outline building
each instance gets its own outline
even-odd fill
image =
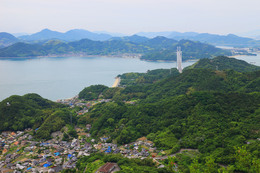
[[[116,164],[118,163],[114,163],[108,162],[107,163],[99,168],[96,172],[97,173],[112,173],[118,171],[120,171],[120,169],[118,165]]]
[[[177,70],[180,72],[178,73],[182,73],[183,68],[182,67],[182,54],[181,47],[177,47],[177,53],[176,51],[177,55]]]

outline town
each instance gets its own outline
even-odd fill
[[[45,172],[59,172],[64,169],[70,169],[75,168],[78,158],[82,156],[88,156],[92,153],[99,152],[110,154],[116,154],[120,153],[126,157],[131,158],[138,158],[143,159],[148,157],[153,159],[159,163],[157,160],[163,159],[165,154],[163,150],[158,151],[151,140],[150,142],[146,137],[140,138],[134,142],[120,146],[112,143],[107,143],[108,137],[103,137],[96,140],[88,133],[82,133],[82,129],[77,129],[79,135],[80,135],[78,139],[74,139],[70,142],[57,140],[57,133],[52,134],[53,138],[52,140],[44,141],[34,141],[34,138],[30,135],[31,129],[26,129],[25,131],[11,132],[3,132],[0,136],[0,144],[2,152],[0,166],[0,172]],[[87,138],[91,138],[91,142],[87,142],[83,135]],[[92,125],[87,124],[85,129],[90,129]],[[158,153],[162,157],[157,157]],[[164,165],[160,165],[160,167],[164,167]]]
[[[141,158],[139,159],[151,158],[160,168],[165,166],[158,161],[168,158],[163,150],[157,150],[153,142],[144,137],[138,139],[134,142],[118,146],[117,144],[109,143],[108,144],[109,136],[105,136],[98,138],[93,138],[89,132],[91,129],[91,124],[87,124],[84,128],[75,127],[78,136],[77,140],[75,137],[72,141],[62,141],[62,132],[60,131],[52,133],[52,139],[47,141],[40,141],[34,138],[32,133],[38,129],[27,129],[23,131],[11,132],[3,132],[0,136],[0,151],[2,151],[2,155],[0,155],[0,173],[15,172],[59,172],[64,169],[72,169],[76,167],[76,163],[79,158],[83,156],[88,156],[92,153],[96,153],[101,152],[107,154],[119,154],[119,153],[128,158]],[[76,113],[79,115],[86,113],[91,106],[101,102],[109,102],[110,100],[101,99],[96,101],[91,101],[87,102],[83,100],[78,99],[78,95],[70,99],[58,100],[57,102],[68,105],[72,108],[81,107],[81,110]],[[118,164],[113,166],[119,170]],[[108,166],[103,165],[102,170]]]

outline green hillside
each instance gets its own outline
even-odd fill
[[[260,70],[260,67],[248,63],[242,60],[239,60],[234,58],[230,58],[223,56],[219,56],[212,59],[202,59],[196,63],[191,66],[190,66],[186,69],[198,68],[202,68],[216,70],[223,70],[232,69],[239,72],[246,72]]]
[[[182,148],[198,149],[201,154],[200,159],[205,160],[209,156],[218,163],[228,165],[234,164],[235,156],[235,147],[243,147],[248,139],[255,142],[247,145],[249,151],[253,153],[252,157],[260,158],[260,152],[255,148],[260,147],[260,142],[256,139],[260,137],[259,131],[260,117],[260,92],[258,83],[260,79],[260,71],[246,73],[242,73],[231,70],[219,72],[208,69],[191,69],[185,71],[181,74],[173,76],[149,85],[132,85],[116,92],[113,98],[116,102],[103,103],[97,105],[86,114],[80,117],[78,123],[88,123],[92,124],[91,134],[94,136],[109,136],[111,140],[120,144],[130,143],[143,136],[146,136],[153,141],[158,149],[164,149],[171,153],[175,153]],[[135,104],[130,104],[125,101],[134,100]],[[255,87],[247,87],[252,84]]]
[[[145,60],[156,61],[160,60],[171,61],[176,61],[177,57],[176,54],[176,50],[178,46],[180,46],[183,52],[182,57],[183,61],[195,59],[210,58],[217,56],[225,55],[227,56],[231,55],[231,52],[226,50],[221,49],[211,45],[189,40],[179,40],[181,41],[177,42],[167,49],[157,50],[159,51],[150,52],[142,56],[141,59]]]
[[[46,138],[44,139],[50,138],[50,133],[61,129],[65,125],[70,122],[70,114],[64,107],[64,106],[42,98],[42,97],[36,94],[27,94],[23,96],[18,96],[14,95],[0,102],[0,131],[7,131],[11,130],[12,131],[23,130],[27,128],[35,128],[33,129],[39,128],[36,134],[37,137],[42,138]]]
[[[79,94],[79,99],[91,100],[95,100],[98,99],[100,94],[102,94],[103,91],[107,89],[108,89],[108,87],[103,85],[91,85],[91,86],[84,88]]]
[[[222,57],[218,57],[212,60],[216,61],[220,64],[226,64],[225,69],[216,71],[209,66],[202,68],[188,68],[181,74],[173,72],[171,75],[168,70],[155,70],[144,73],[127,73],[119,76],[124,80],[125,88],[117,89],[107,89],[110,93],[109,97],[116,102],[103,103],[96,105],[87,113],[79,118],[79,125],[84,122],[92,124],[91,134],[94,136],[109,136],[112,141],[121,144],[129,143],[143,136],[154,142],[157,148],[165,150],[169,153],[174,153],[178,151],[182,148],[197,149],[201,153],[198,159],[201,160],[197,163],[187,156],[180,154],[175,161],[180,165],[179,172],[188,172],[194,169],[206,173],[207,163],[211,158],[211,164],[216,164],[213,173],[222,170],[216,163],[220,164],[229,165],[229,169],[234,171],[251,170],[246,172],[253,172],[259,169],[256,165],[259,163],[260,153],[258,149],[260,146],[259,138],[260,138],[259,128],[260,120],[260,71],[253,71],[259,68],[251,65],[239,60]],[[233,154],[238,151],[238,147],[243,147],[243,152],[248,153],[248,169],[239,159],[237,154]],[[250,71],[248,72],[238,72],[231,68],[239,69],[241,71]],[[200,60],[197,64],[203,62],[206,60]],[[184,161],[182,157],[191,161]],[[153,80],[146,80],[152,78]],[[250,143],[246,144],[248,140]]]
[[[123,86],[136,85],[141,84],[139,85],[151,84],[164,78],[174,75],[178,75],[179,73],[176,68],[171,68],[173,69],[163,69],[149,70],[145,73],[134,73],[134,72],[122,74],[117,76],[120,77],[121,81],[120,80],[120,85]]]

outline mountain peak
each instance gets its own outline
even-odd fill
[[[53,31],[47,28],[44,29],[39,32],[53,32]]]
[[[229,34],[226,36],[231,37],[239,37],[237,35],[233,34]]]
[[[16,37],[9,33],[5,32],[0,32],[0,48],[9,46],[19,41],[18,40]]]

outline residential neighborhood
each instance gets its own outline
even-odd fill
[[[94,153],[115,154],[120,154],[125,157],[130,159],[134,159],[138,158],[142,160],[148,158],[152,159],[158,168],[164,168],[165,166],[163,160],[176,155],[178,153],[186,152],[187,151],[198,152],[198,149],[182,149],[175,154],[156,148],[154,142],[149,140],[145,137],[142,137],[131,143],[120,145],[111,142],[110,136],[97,137],[90,134],[92,124],[85,124],[84,127],[74,127],[78,137],[76,138],[70,138],[67,140],[63,140],[64,134],[63,130],[59,131],[53,132],[50,140],[42,141],[33,137],[33,135],[38,129],[32,129],[28,128],[23,131],[5,131],[0,134],[0,173],[15,172],[60,172],[63,170],[76,168],[76,163],[81,157],[88,156]],[[104,102],[110,102],[110,99],[100,99],[91,101],[81,100],[76,96],[72,98],[57,100],[57,102],[68,106],[73,110],[76,110],[77,117],[88,112],[88,111],[93,105]],[[109,173],[119,171],[120,167],[115,163],[107,162],[96,171],[102,173],[107,172]],[[127,104],[135,104],[135,102],[124,102]],[[175,169],[179,166],[175,163]]]
[[[88,156],[92,153],[101,152],[107,154],[121,154],[125,157],[130,158],[138,158],[142,159],[147,158],[154,158],[155,161],[160,160],[159,155],[165,153],[161,150],[157,150],[152,141],[150,141],[145,137],[140,138],[131,143],[119,146],[116,144],[108,142],[110,136],[105,136],[98,138],[93,138],[89,132],[92,126],[91,124],[86,124],[84,128],[75,127],[78,137],[68,141],[62,141],[63,134],[60,130],[51,134],[52,138],[51,140],[43,141],[39,141],[39,139],[34,139],[33,132],[38,130],[28,129],[21,131],[14,132],[8,131],[2,132],[0,136],[0,173],[13,172],[59,172],[65,169],[72,169],[76,167],[77,160],[81,157]],[[86,113],[91,106],[98,103],[111,101],[102,99],[94,102],[93,101],[87,102],[80,100],[76,97],[65,100],[59,100],[58,102],[68,105],[72,108],[75,107],[81,107],[82,109],[76,113],[79,115]],[[99,173],[106,169],[113,171],[120,170],[119,166],[112,163],[108,165],[103,165],[103,167],[99,169]]]
[[[87,132],[84,139],[81,135],[78,139],[74,139],[69,142],[65,141],[61,141],[54,139],[46,141],[35,141],[33,137],[29,134],[34,130],[30,129],[26,129],[26,131],[8,132],[3,132],[0,136],[0,150],[2,151],[2,155],[0,155],[0,172],[59,172],[64,169],[70,169],[75,168],[78,158],[84,156],[88,156],[92,153],[99,152],[110,154],[116,154],[120,153],[126,157],[131,158],[139,158],[143,159],[148,157],[155,158],[158,154],[155,146],[154,148],[153,142],[148,140],[144,137],[140,138],[134,142],[120,146],[116,144],[106,142],[110,137],[104,137],[97,139],[91,138]],[[86,130],[90,130],[91,126],[90,124],[86,124]],[[90,139],[90,142],[89,142],[85,139]]]

